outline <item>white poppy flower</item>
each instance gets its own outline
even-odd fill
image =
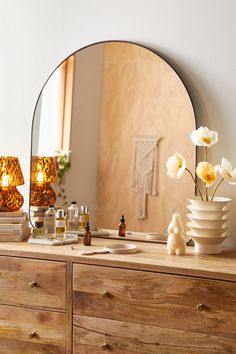
[[[217,168],[221,176],[231,184],[236,184],[236,169],[233,170],[231,163],[226,159],[224,158],[222,158],[221,165],[218,165]]]
[[[199,162],[196,169],[197,176],[204,182],[206,187],[210,187],[215,181],[217,177],[217,166],[214,166],[210,163],[203,161],[204,162]]]
[[[177,153],[169,157],[166,163],[167,171],[167,175],[173,178],[180,178],[184,172],[186,167],[186,162],[184,158],[180,153]]]
[[[199,146],[210,147],[218,142],[218,133],[215,131],[211,131],[206,127],[202,127],[202,126],[196,130],[192,131],[190,137],[194,145]]]

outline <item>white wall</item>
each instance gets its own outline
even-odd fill
[[[214,163],[218,162],[222,155],[231,160],[236,167],[235,117],[236,113],[236,97],[235,93],[236,79],[236,0],[230,0],[85,0],[12,0],[6,1],[0,0],[0,154],[17,155],[20,159],[26,182],[29,178],[30,136],[32,115],[37,97],[44,82],[53,69],[69,54],[79,48],[90,43],[108,39],[124,39],[143,44],[157,51],[175,68],[184,81],[190,93],[195,109],[198,126],[203,124],[219,132],[220,141],[210,155]],[[236,211],[236,187],[224,185],[219,194],[233,197],[233,215]],[[232,235],[227,244],[236,246],[236,217],[231,229]],[[27,185],[19,189],[24,192],[27,201]]]

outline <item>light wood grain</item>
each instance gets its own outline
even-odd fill
[[[190,132],[195,129],[195,119],[192,105],[187,92],[182,82],[174,70],[160,57],[147,49],[127,43],[105,43],[104,48],[104,65],[103,86],[101,108],[101,123],[98,171],[96,225],[110,229],[117,228],[121,214],[125,214],[128,230],[164,233],[170,220],[171,215],[176,209],[184,215],[186,214],[186,201],[187,197],[194,195],[194,184],[189,176],[185,176],[180,180],[176,181],[166,176],[166,161],[168,157],[178,151],[188,160],[188,168],[194,171],[196,150],[190,139]],[[164,138],[159,143],[158,151],[157,182],[158,196],[148,196],[147,209],[147,218],[143,220],[137,220],[138,194],[131,188],[133,172],[134,152],[134,140],[135,136],[155,136]]]
[[[44,311],[8,306],[0,305],[0,353],[8,354],[15,353],[20,354],[61,353],[65,353],[65,314],[49,311]],[[33,332],[37,333],[31,340],[28,335]]]
[[[62,262],[53,262],[37,260],[23,259],[11,257],[0,256],[0,303],[4,304],[19,305],[35,307],[59,309],[65,309],[66,305],[66,264]],[[30,282],[35,282],[35,284],[32,288]]]
[[[73,297],[73,266],[71,262],[68,262],[67,267],[67,299],[66,318],[66,344],[67,342],[66,349],[66,354],[71,354],[72,352],[72,333],[73,329],[72,327],[73,307],[72,301]]]
[[[79,316],[74,316],[74,354],[99,354],[103,352],[100,345],[108,344],[107,353],[126,354],[132,353],[149,354],[203,354],[201,353],[212,354],[236,353],[236,340],[225,338],[198,334],[185,331],[180,331],[164,329],[159,327],[146,326],[129,323]]]
[[[78,253],[87,247],[83,246],[80,241],[75,250],[71,250],[71,245],[57,247],[32,245],[24,242],[20,243],[0,243],[0,255],[16,256],[59,261],[69,261],[84,264],[99,265],[124,268],[138,270],[142,270],[158,272],[202,277],[207,278],[236,281],[236,250],[225,250],[222,254],[216,255],[204,255],[194,254],[193,247],[187,247],[187,253],[183,256],[167,256],[166,245],[156,244],[152,244],[141,242],[136,242],[139,250],[136,254],[98,254],[91,256],[83,256]],[[93,238],[90,250],[100,248],[106,245],[118,243],[116,240],[96,239]]]
[[[114,268],[98,267],[82,265],[74,265],[74,294],[73,298],[74,308],[74,313],[82,315],[126,321],[143,324],[162,326],[166,328],[178,329],[207,334],[236,338],[236,283],[200,279],[187,277],[119,269]],[[206,308],[202,311],[197,311],[196,306],[203,303]]]

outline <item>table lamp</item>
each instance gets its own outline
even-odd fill
[[[17,157],[7,156],[0,156],[0,212],[9,212],[18,211],[22,207],[24,200],[23,196],[19,192],[15,186],[24,185],[24,180],[20,166],[19,161]]]
[[[56,194],[52,188],[50,184],[56,182],[57,178],[56,167],[53,157],[33,156],[31,162],[31,176],[30,199],[30,205],[35,206],[47,206],[50,204],[55,204],[56,200]]]

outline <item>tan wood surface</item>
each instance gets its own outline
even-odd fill
[[[71,261],[76,263],[80,263],[118,267],[132,269],[144,270],[168,273],[193,276],[204,277],[215,279],[229,280],[236,281],[236,250],[225,250],[222,254],[216,255],[204,255],[194,254],[193,247],[187,247],[187,254],[182,256],[167,255],[166,245],[137,242],[138,252],[133,254],[98,254],[90,256],[85,256],[79,255],[80,251],[86,249],[90,250],[100,248],[106,245],[118,243],[118,241],[102,239],[92,239],[92,247],[83,246],[81,242],[72,250],[70,245],[54,247],[50,246],[31,245],[24,242],[8,243],[4,242],[0,243],[0,255],[4,255],[63,261]]]
[[[66,305],[66,264],[63,262],[56,262],[27,259],[21,259],[13,257],[0,256],[0,303],[2,304],[17,305],[58,309],[65,309]]]
[[[176,152],[182,153],[188,162],[188,168],[194,171],[196,150],[190,139],[191,131],[195,129],[195,119],[192,105],[188,94],[182,82],[174,70],[159,56],[145,48],[127,43],[105,43],[104,48],[104,62],[103,85],[101,108],[101,122],[98,172],[97,195],[96,226],[111,229],[117,227],[121,214],[125,214],[129,229],[135,231],[157,232],[162,233],[166,230],[172,213],[177,209],[186,215],[186,198],[194,195],[194,185],[190,177],[186,175],[180,180],[176,181],[166,176],[166,160]],[[137,219],[138,194],[131,188],[133,175],[134,151],[134,139],[138,136],[156,136],[162,138],[158,147],[158,163],[156,171],[158,195],[148,196],[147,209],[147,218],[143,220]]]
[[[74,265],[74,292],[73,297],[74,313],[82,315],[119,320],[150,325],[161,326],[168,328],[185,330],[186,328],[192,332],[197,332],[205,334],[220,335],[231,337],[236,339],[236,283],[189,277],[160,274],[121,269],[87,265]],[[196,307],[200,304],[204,304],[205,310],[199,311]]]
[[[0,354],[10,354],[14,353],[21,354],[45,354],[65,353],[65,314],[56,312],[48,311],[35,310],[17,307],[0,305]],[[33,338],[29,336],[33,331],[35,334]]]
[[[210,336],[202,334],[198,334],[185,331],[170,330],[158,327],[140,325],[131,323],[79,316],[74,316],[74,354],[99,354],[103,353],[102,346],[108,344],[107,352],[119,354],[139,353],[142,354],[203,354],[201,353],[212,354],[236,353],[236,340],[227,338]]]
[[[72,325],[73,319],[72,321],[73,315],[73,306],[72,302],[73,296],[73,266],[71,262],[68,262],[67,267],[67,299],[66,318],[66,344],[67,342],[66,349],[66,354],[71,354],[72,352],[72,335],[73,329]]]

